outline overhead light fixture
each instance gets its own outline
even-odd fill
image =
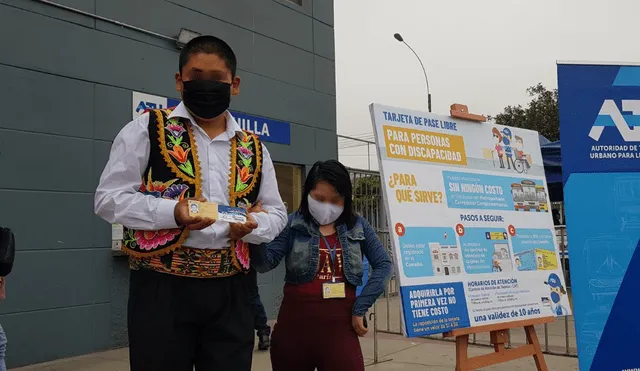
[[[194,31],[183,28],[182,28],[177,38],[176,43],[178,48],[181,49],[191,40],[196,37],[201,36],[201,34]]]

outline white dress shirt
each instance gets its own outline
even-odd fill
[[[154,230],[178,228],[174,216],[174,208],[178,201],[158,198],[138,192],[149,160],[150,152],[150,142],[148,128],[149,112],[140,116],[125,126],[116,137],[112,146],[109,160],[102,174],[95,196],[95,213],[111,224],[121,224],[128,228],[140,230]],[[226,112],[227,124],[226,131],[212,140],[203,129],[198,126],[182,102],[181,102],[167,118],[179,117],[188,119],[192,124],[199,160],[201,165],[202,195],[209,201],[224,205],[229,205],[229,189],[231,138],[243,130],[230,113]],[[279,193],[274,166],[266,147],[262,145],[262,177],[258,197],[267,213],[252,214],[259,227],[242,239],[246,242],[256,244],[271,242],[285,227],[287,220],[287,212]],[[219,249],[229,247],[229,223],[217,222],[201,231],[192,231],[183,244],[187,247],[205,249]]]

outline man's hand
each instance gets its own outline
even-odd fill
[[[247,213],[247,220],[244,224],[240,223],[230,223],[229,238],[232,240],[239,240],[249,234],[258,227],[258,225],[255,219],[251,214],[252,213]]]
[[[362,316],[352,316],[352,326],[357,335],[361,337],[365,336],[367,334],[368,330],[364,325],[364,317]]]
[[[216,222],[212,218],[193,217],[189,215],[188,200],[194,200],[202,202],[208,202],[204,197],[194,198],[184,199],[178,202],[174,210],[174,217],[176,222],[179,226],[183,226],[191,230],[201,230],[206,228],[210,226]]]

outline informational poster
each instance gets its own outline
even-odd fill
[[[564,190],[569,258],[580,370],[604,370],[611,371],[640,370],[640,338],[638,332],[640,321],[637,311],[640,305],[640,258],[637,247],[640,236],[640,123],[640,66],[625,65],[569,64],[560,63],[558,67],[559,99]]]
[[[371,110],[383,179],[386,213],[392,230],[392,241],[403,309],[404,333],[410,337],[446,332],[453,329],[570,314],[569,302],[554,234],[554,229],[537,132],[485,123],[476,123],[433,114],[373,104]]]

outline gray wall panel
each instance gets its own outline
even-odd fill
[[[57,18],[65,21],[75,23],[87,27],[93,28],[95,25],[95,21],[91,18],[79,14],[75,14],[68,11],[33,1],[19,0],[0,0],[0,4],[5,4],[14,7],[45,15],[49,17]],[[56,0],[57,3],[75,8],[90,13],[95,13],[94,1],[80,0]],[[0,12],[3,12],[1,5],[0,7]]]
[[[275,79],[311,89],[313,89],[314,82],[313,59],[314,55],[311,53],[260,35],[255,35],[254,47],[255,53],[255,72],[261,75],[268,76]]]
[[[114,18],[127,23],[172,37],[177,37],[181,28],[187,28],[202,34],[212,34],[225,40],[234,50],[238,59],[238,64],[240,68],[251,70],[253,33],[248,30],[200,13],[193,12],[188,9],[166,1],[150,0],[96,0],[96,6],[97,14],[109,18]],[[173,70],[177,70],[177,56],[174,61],[176,66]]]
[[[325,130],[321,130],[315,129],[315,140],[316,150],[326,156],[325,158],[322,158],[319,160],[338,159],[338,153],[337,138],[334,132]]]
[[[273,0],[255,0],[256,5],[255,20],[255,31],[266,36],[276,39],[311,52],[313,51],[313,32],[312,19],[308,16],[280,3]]]
[[[254,4],[254,0],[235,0],[231,1],[227,0],[163,0],[210,16],[224,21],[230,23],[249,29],[253,29]],[[188,22],[181,26],[189,29]]]
[[[111,305],[110,309],[111,323],[111,334],[110,332],[111,347],[119,347],[126,346],[128,341],[127,322],[127,308],[128,298],[129,278],[128,259],[125,257],[112,258],[111,296]]]
[[[5,107],[12,107],[4,111],[4,116],[0,123],[0,128],[4,128],[89,138],[93,138],[93,84],[46,74],[0,65],[0,78],[3,87],[0,91],[0,99]]]
[[[0,316],[0,320],[9,340],[7,360],[9,368],[17,367],[27,364],[47,361],[53,359],[67,357],[89,353],[98,350],[98,345],[104,344],[104,339],[98,338],[97,335],[102,335],[100,331],[96,331],[95,323],[101,322],[105,323],[109,321],[108,317],[101,317],[106,315],[105,311],[97,309],[98,305],[65,308]]]
[[[313,12],[313,0],[302,0],[302,6],[297,4],[292,1],[286,0],[271,0],[273,2],[291,9],[311,17]]]
[[[111,226],[105,221],[99,217],[94,214],[91,221],[92,225],[93,237],[93,246],[97,248],[110,248],[112,240],[111,239]]]
[[[257,277],[258,285],[260,286],[267,285],[273,283],[273,271],[269,271],[271,272],[263,273],[259,273]]]
[[[108,85],[136,89],[143,87],[158,94],[168,95],[175,90],[175,83],[172,77],[175,72],[178,53],[83,27],[20,10],[6,7],[0,13],[0,46],[9,50],[21,50],[21,53],[0,53],[0,63],[23,67]],[[11,37],[15,33],[21,33],[21,39]],[[157,76],[168,76],[165,80]],[[24,49],[22,45],[30,45]],[[88,54],[86,50],[93,50]],[[48,54],[48,58],[41,57]]]
[[[132,106],[132,94],[131,90],[101,85],[96,85],[95,90],[95,102],[94,127],[95,139],[113,141],[123,127],[132,120],[132,110],[127,110],[123,108]]]
[[[332,60],[335,60],[335,51],[334,32],[333,28],[323,23],[318,21],[314,21],[314,52],[319,55]]]
[[[283,294],[284,280],[285,264],[283,262],[274,270],[265,274],[258,274],[258,281],[261,300],[267,314],[268,318],[273,319],[277,318],[278,313]]]
[[[298,164],[303,164],[314,161],[318,154],[308,145],[307,138],[312,138],[315,132],[313,128],[293,124],[291,127],[291,145],[284,145],[272,143],[265,143],[273,159],[277,159],[277,161]]]
[[[335,97],[307,89],[295,86],[249,73],[243,73],[243,86],[241,90],[241,94],[233,99],[232,104],[234,108],[240,111],[263,116],[320,128],[335,128],[336,116],[335,105]]]
[[[17,252],[16,257],[16,263],[10,277],[7,281],[7,298],[0,307],[0,314],[45,310],[58,308],[87,305],[98,303],[108,303],[110,298],[111,252],[106,249],[87,249],[83,250],[39,251]]]
[[[334,26],[334,0],[313,0],[313,17],[318,20],[329,25]]]
[[[98,186],[100,177],[104,168],[108,161],[112,143],[110,142],[98,141],[94,141],[93,144],[94,145],[93,152],[92,177],[92,189],[95,190]]]
[[[93,145],[91,140],[70,138],[66,137],[13,131],[0,129],[0,166],[4,174],[12,174],[12,176],[0,176],[0,188],[18,189],[93,192],[95,189],[92,175],[93,169]]]
[[[107,304],[93,305],[93,345],[94,351],[97,351],[112,348],[111,329],[111,305]]]
[[[93,244],[93,235],[91,230],[93,214],[93,195],[73,193],[18,191],[0,189],[0,211],[12,210],[12,212],[0,212],[0,225],[12,228],[16,236],[18,251],[91,248]],[[34,216],[38,209],[36,220],[38,233],[34,233]]]
[[[146,34],[127,28],[122,27],[116,24],[99,20],[96,20],[95,29],[104,33],[111,34],[138,42],[146,46],[153,46],[165,49],[169,51],[178,51],[175,41],[157,37],[153,35]],[[175,69],[177,72],[178,66],[177,61],[176,59]],[[166,36],[174,37],[178,35],[168,35]]]
[[[336,90],[335,65],[334,61],[315,55],[314,58],[315,90],[328,94],[335,94]]]

